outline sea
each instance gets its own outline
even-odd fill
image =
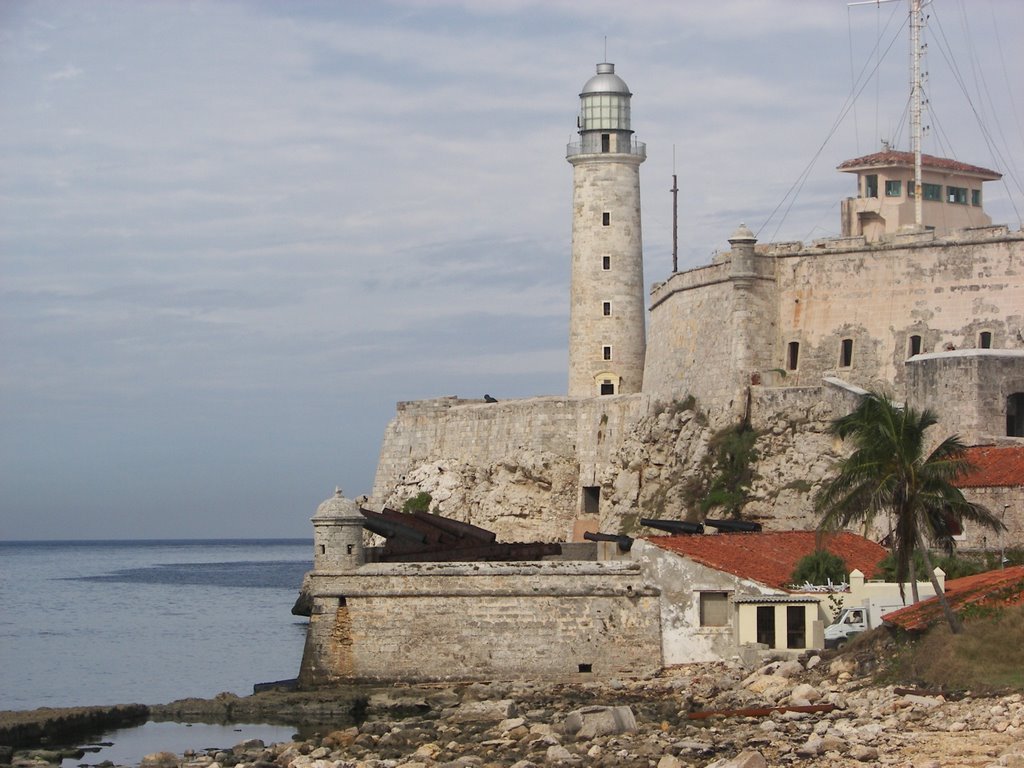
[[[312,568],[312,541],[300,539],[176,540],[0,542],[0,710],[135,703],[160,704],[187,697],[212,697],[224,691],[247,696],[255,684],[297,677],[308,620],[290,614],[305,572]],[[226,747],[250,737],[286,741],[294,729],[251,725],[226,727],[153,723],[117,735],[117,745],[135,742],[134,753],[102,755],[118,764],[133,764],[144,753],[166,748],[178,753],[204,739]]]

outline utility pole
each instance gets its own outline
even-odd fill
[[[678,194],[677,179],[675,161],[675,146],[673,146],[673,186],[671,191],[673,198],[672,223],[672,274],[678,273],[678,225],[677,216],[678,208],[677,204]]]

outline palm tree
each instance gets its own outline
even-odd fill
[[[870,524],[878,513],[892,512],[894,525],[891,536],[898,581],[902,584],[911,570],[915,551],[921,553],[925,566],[952,632],[960,633],[961,626],[936,578],[926,542],[948,537],[952,522],[972,521],[997,531],[1005,527],[990,511],[967,500],[953,482],[971,468],[965,457],[966,447],[957,436],[948,437],[926,454],[926,430],[937,423],[936,413],[926,409],[921,411],[896,405],[884,395],[867,393],[853,412],[834,421],[829,432],[853,443],[853,453],[840,462],[838,474],[824,485],[815,497],[815,508],[821,515],[819,531],[839,530],[856,523]]]

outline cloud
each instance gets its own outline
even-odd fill
[[[50,81],[67,80],[73,80],[78,78],[83,74],[83,70],[73,65],[69,64],[59,70],[49,73],[45,78]]]

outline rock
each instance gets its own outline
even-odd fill
[[[706,768],[768,768],[768,763],[760,752],[749,750],[741,753],[735,757],[730,759],[722,759],[709,764]]]
[[[768,696],[774,697],[790,686],[789,679],[785,677],[773,674],[756,676],[746,687],[750,691]]]
[[[178,764],[178,758],[174,753],[163,751],[145,755],[140,764],[140,768],[177,768]]]
[[[563,724],[564,732],[575,737],[580,740],[589,740],[602,736],[636,732],[637,728],[636,718],[629,706],[608,707],[600,706],[583,707],[568,714]]]
[[[868,762],[877,760],[879,755],[878,749],[874,747],[865,745],[858,744],[851,747],[848,753],[849,757],[860,762]]]
[[[812,686],[806,683],[802,683],[794,687],[790,695],[795,704],[797,700],[802,702],[813,703],[821,698],[821,694]]]
[[[546,751],[546,761],[552,763],[568,761],[574,760],[574,755],[561,745],[551,745]]]
[[[824,740],[821,736],[811,735],[802,746],[798,747],[796,751],[798,756],[805,757],[813,757],[821,754],[824,750]]]
[[[941,696],[925,696],[910,694],[903,696],[903,701],[911,705],[928,708],[933,708],[938,707],[945,703],[945,699]]]
[[[676,757],[672,755],[664,755],[657,764],[657,768],[681,768],[684,764]]]
[[[526,720],[521,717],[514,717],[502,721],[498,725],[496,729],[503,732],[507,732],[525,725]]]
[[[801,674],[805,671],[803,666],[799,661],[793,660],[781,662],[775,672],[776,675],[786,678],[790,678]]]
[[[514,717],[517,713],[515,703],[508,698],[496,701],[483,700],[479,701],[471,701],[464,703],[448,715],[447,719],[453,723],[488,722],[500,722]]]

